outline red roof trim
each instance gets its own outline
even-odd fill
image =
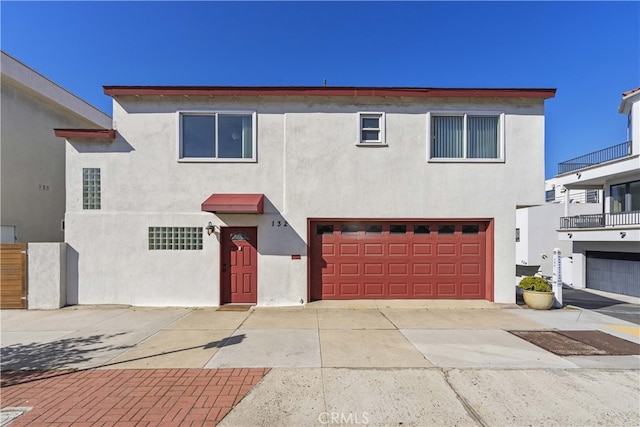
[[[282,86],[278,87],[264,86],[260,87],[232,86],[104,86],[104,94],[111,96],[327,96],[334,97],[338,96],[351,97],[468,97],[539,98],[546,99],[555,97],[556,89],[516,88],[412,88],[386,87],[332,87]]]
[[[203,211],[215,213],[255,213],[262,214],[264,211],[264,194],[213,194],[203,202],[200,209]]]
[[[74,138],[91,139],[115,139],[115,135],[116,131],[113,129],[54,129],[55,136],[70,139]]]

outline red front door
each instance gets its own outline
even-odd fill
[[[220,234],[221,238],[221,304],[231,303],[252,304],[257,304],[257,227],[223,227]]]

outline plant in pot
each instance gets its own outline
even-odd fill
[[[523,290],[523,299],[529,308],[541,310],[548,310],[554,305],[554,294],[551,286],[543,277],[529,276],[522,279],[518,286]]]

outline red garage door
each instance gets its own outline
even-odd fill
[[[487,240],[487,222],[477,221],[329,221],[310,221],[310,300],[331,299],[482,299],[486,298]]]

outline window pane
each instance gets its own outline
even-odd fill
[[[430,234],[430,226],[428,225],[415,225],[414,228],[414,234]]]
[[[333,234],[334,230],[334,229],[333,225],[317,225],[317,234]]]
[[[379,120],[381,120],[377,117],[363,117],[362,120],[362,128],[374,129],[378,129],[379,127]]]
[[[625,192],[626,184],[615,185],[611,186],[611,213],[619,213],[625,211]]]
[[[499,117],[477,117],[469,116],[467,119],[467,158],[499,158]]]
[[[390,228],[390,233],[393,234],[405,234],[407,229],[406,225],[391,225]]]
[[[182,157],[193,157],[197,158],[210,157],[215,157],[215,116],[211,115],[182,115]]]
[[[631,200],[630,201],[630,211],[640,211],[640,181],[630,182],[630,192],[629,190]]]
[[[463,117],[459,116],[453,116],[449,117],[441,116],[434,116],[432,122],[432,145],[431,150],[433,158],[463,158]]]
[[[219,124],[218,138],[219,142],[218,153],[219,158],[252,158],[252,117],[240,115],[228,115],[220,114],[218,117],[218,126]]]
[[[380,141],[379,136],[379,131],[362,131],[362,141],[365,142],[369,141],[370,142],[375,142]]]
[[[366,225],[365,228],[365,232],[371,234],[371,233],[378,234],[382,233],[382,226],[380,225]]]
[[[344,224],[342,225],[341,226],[341,233],[357,233],[359,228],[358,225],[348,225]]]
[[[438,228],[438,233],[441,234],[454,234],[455,230],[455,229],[454,225],[440,225]]]
[[[462,234],[478,234],[479,232],[479,226],[477,225],[463,225],[462,228]]]

